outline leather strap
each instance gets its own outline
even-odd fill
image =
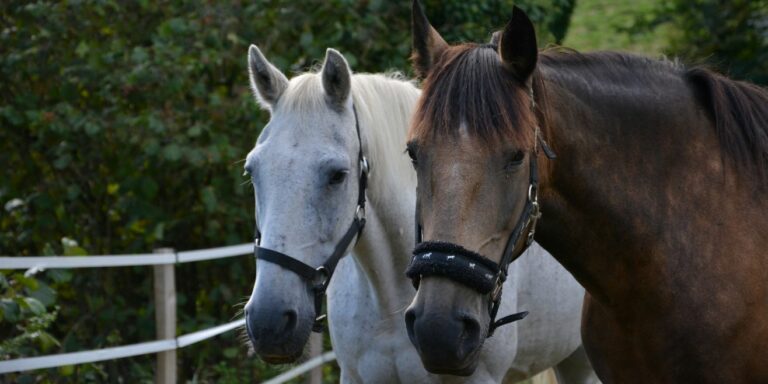
[[[326,317],[322,312],[322,305],[326,290],[333,274],[340,260],[346,253],[355,238],[359,239],[366,224],[365,212],[367,181],[370,170],[367,158],[364,156],[358,116],[354,103],[352,107],[354,113],[356,130],[359,144],[359,150],[358,155],[360,171],[357,205],[352,222],[343,237],[335,247],[333,252],[320,267],[314,268],[299,260],[280,252],[265,248],[260,246],[261,233],[257,222],[255,230],[255,248],[254,252],[257,258],[280,266],[295,273],[311,284],[315,295],[314,302],[316,315],[312,330],[316,332],[322,332],[323,326],[322,322]]]
[[[506,280],[509,264],[523,253],[533,242],[537,222],[541,215],[538,202],[538,186],[539,182],[538,165],[538,144],[542,147],[544,154],[550,159],[555,159],[556,155],[540,135],[538,125],[535,129],[534,146],[529,163],[529,189],[524,209],[507,241],[500,262],[492,268],[498,271],[496,277],[493,290],[490,294],[489,308],[490,322],[487,337],[491,337],[497,327],[523,319],[528,315],[527,311],[517,313],[496,319],[500,304],[503,284]],[[481,280],[471,273],[462,273],[455,269],[465,267],[453,267],[447,268],[443,265],[438,265],[436,261],[432,261],[435,265],[428,265],[431,261],[427,259],[417,259],[423,252],[424,248],[428,248],[431,242],[423,243],[418,199],[415,212],[416,247],[412,261],[406,274],[412,279],[414,285],[417,289],[422,273],[416,272],[429,272],[424,275],[440,275],[454,280],[471,287],[483,295],[487,293],[486,287]],[[464,252],[460,251],[462,257],[476,261],[488,259],[469,251]],[[526,238],[523,248],[518,252],[514,252],[525,232]],[[530,89],[531,108],[535,110],[535,103],[533,97],[533,90]],[[426,245],[420,249],[421,244]],[[463,249],[459,245],[454,246]]]

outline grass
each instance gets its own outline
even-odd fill
[[[635,34],[626,31],[645,18],[650,18],[655,7],[659,4],[661,0],[577,0],[577,4],[571,21],[571,25],[564,41],[564,46],[586,52],[596,50],[615,50],[631,52],[653,56],[660,56],[663,52],[670,32],[669,27],[664,26],[651,32]]]

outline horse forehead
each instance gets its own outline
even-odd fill
[[[354,128],[354,121],[332,110],[307,113],[290,113],[283,116],[276,116],[270,121],[267,133],[265,130],[266,137],[273,142],[272,145],[310,146],[316,145],[341,144],[346,144],[352,139],[356,132]]]
[[[493,153],[488,149],[488,144],[483,142],[472,136],[466,136],[460,131],[458,137],[447,137],[438,139],[431,147],[433,151],[434,166],[452,170],[454,172],[461,170],[465,172],[476,171],[478,167],[481,167],[488,162]]]

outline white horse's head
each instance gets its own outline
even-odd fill
[[[259,104],[271,112],[271,118],[246,160],[245,169],[251,176],[255,192],[256,220],[261,232],[260,246],[287,255],[309,266],[319,266],[325,263],[349,228],[356,214],[361,168],[358,157],[364,141],[359,140],[351,93],[352,73],[344,57],[332,48],[328,50],[320,73],[305,73],[290,80],[266,59],[256,46],[250,46],[248,60],[251,85]],[[302,353],[315,319],[315,296],[312,282],[274,263],[258,260],[256,280],[252,295],[245,308],[247,329],[256,352],[267,362],[281,363],[295,361]]]

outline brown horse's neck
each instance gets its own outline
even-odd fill
[[[540,73],[548,115],[543,134],[559,157],[552,162],[543,158],[541,199],[544,216],[536,239],[575,276],[596,300],[607,306],[634,307],[630,311],[665,311],[685,299],[692,306],[706,303],[694,287],[715,285],[735,276],[749,277],[741,260],[734,261],[733,252],[746,252],[768,245],[765,197],[755,202],[756,186],[722,155],[712,121],[695,99],[695,94],[682,75],[682,70],[652,71],[646,77],[625,81],[620,79],[621,69],[609,69],[604,77],[597,71],[582,73],[579,68],[544,67]],[[629,69],[625,76],[638,76]]]

